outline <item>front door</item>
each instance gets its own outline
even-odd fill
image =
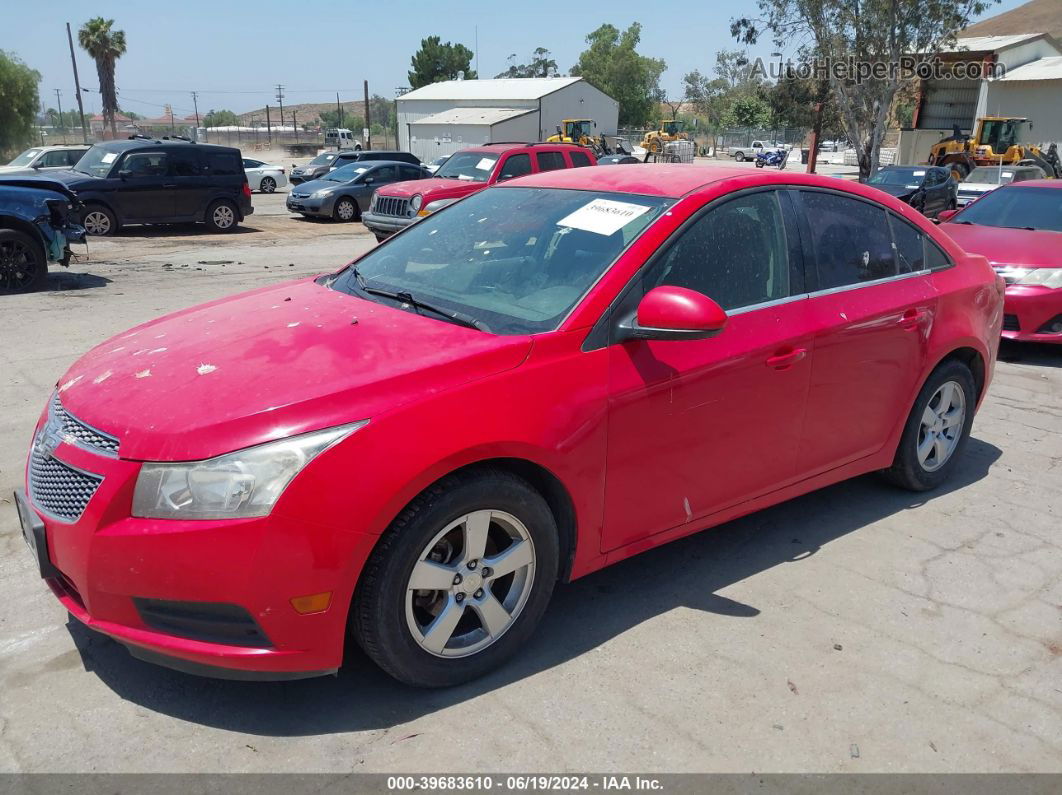
[[[122,222],[148,222],[169,220],[174,214],[175,203],[173,185],[169,172],[168,158],[165,152],[137,151],[126,155],[119,165],[117,174],[109,178],[115,181],[114,202]]]
[[[624,316],[650,288],[665,284],[693,288],[716,300],[730,315],[725,331],[714,338],[696,341],[631,340],[610,346],[610,375],[604,552],[692,521],[792,482],[812,362],[812,343],[798,237],[787,198],[774,190],[761,190],[715,204],[691,222],[640,278],[615,315]]]

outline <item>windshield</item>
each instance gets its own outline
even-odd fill
[[[998,167],[976,167],[969,174],[964,181],[972,183],[1006,184],[1013,181],[1015,173],[1013,169],[1002,168]]]
[[[369,170],[369,166],[360,165],[356,163],[352,163],[337,168],[328,173],[323,179],[335,182],[348,182],[354,180],[362,174]]]
[[[997,227],[1024,228],[1062,232],[1062,189],[1009,186],[986,194],[971,204],[954,218],[953,222]]]
[[[316,166],[325,165],[331,162],[336,157],[336,153],[323,153],[316,157],[307,164],[309,166]]]
[[[453,178],[485,183],[489,178],[495,164],[499,158],[499,154],[476,152],[458,152],[450,157],[444,165],[435,173],[435,177],[446,178]]]
[[[21,167],[29,165],[33,160],[42,150],[37,148],[27,150],[16,157],[6,165],[17,167]]]
[[[337,276],[332,288],[384,303],[396,303],[371,294],[371,289],[407,294],[442,310],[471,317],[492,333],[517,335],[554,330],[621,252],[673,203],[671,199],[605,192],[530,188],[497,188],[479,192],[410,226],[403,233],[370,252]]]
[[[99,145],[93,145],[79,160],[72,170],[88,175],[98,177],[106,177],[110,171],[119,154]]]
[[[918,187],[922,182],[926,173],[926,169],[881,169],[869,178],[868,183],[876,185],[886,185]]]
[[[1009,120],[997,121],[985,121],[982,130],[980,144],[984,146],[990,146],[995,153],[1001,153],[1024,140],[1028,122],[1023,120]]]

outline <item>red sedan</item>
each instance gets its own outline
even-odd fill
[[[911,208],[871,188],[828,178],[742,169],[636,165],[542,173],[481,191],[425,218],[333,274],[266,288],[183,311],[133,329],[92,349],[62,378],[39,420],[18,505],[25,534],[49,587],[75,618],[125,644],[134,655],[182,670],[229,677],[290,678],[333,672],[340,665],[348,632],[379,665],[403,682],[445,686],[480,675],[521,649],[545,611],[554,586],[674,539],[872,470],[909,489],[934,489],[954,471],[993,372],[1002,314],[1002,286],[983,256],[968,254]]]
[[[1005,185],[986,194],[960,211],[942,214],[940,219],[948,221],[942,228],[966,250],[984,255],[1007,283],[1002,336],[1015,340],[1062,344],[1062,180],[1027,181]]]

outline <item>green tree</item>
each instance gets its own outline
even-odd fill
[[[765,127],[771,122],[771,109],[759,96],[751,95],[734,97],[724,113],[723,122],[725,126],[760,128]]]
[[[370,116],[374,126],[379,124],[384,130],[393,129],[394,125],[394,108],[393,101],[379,95],[374,94],[370,98],[369,104],[370,108]]]
[[[78,40],[81,47],[86,50],[96,63],[102,104],[102,113],[105,123],[109,123],[112,135],[117,136],[115,115],[119,109],[115,84],[115,70],[116,60],[126,53],[125,31],[113,30],[114,20],[106,20],[100,16],[86,22],[78,31]]]
[[[871,74],[866,78],[828,69],[829,86],[848,138],[856,144],[861,181],[865,181],[878,166],[881,147],[895,96],[909,77],[896,67],[903,55],[914,54],[929,58],[954,41],[957,33],[997,0],[758,0],[759,19],[741,18],[731,23],[731,34],[743,44],[754,44],[762,34],[770,34],[776,46],[796,46],[800,60],[842,63],[851,56],[858,63],[884,66],[880,74]]]
[[[414,89],[436,82],[458,79],[459,73],[464,72],[464,79],[477,79],[477,73],[470,68],[474,52],[462,44],[442,43],[439,36],[430,36],[422,40],[420,49],[411,57],[411,69],[408,73],[409,84]]]
[[[719,78],[712,78],[703,74],[697,69],[683,76],[684,88],[684,99],[692,108],[695,115],[704,120],[709,128],[717,130],[722,126],[724,117],[727,107],[727,95],[728,87],[726,81]]]
[[[340,128],[349,129],[360,136],[362,130],[364,126],[364,119],[361,115],[357,115],[344,108],[341,114],[337,109],[330,109],[319,112],[319,117],[321,126],[327,128]]]
[[[41,78],[39,73],[27,66],[15,56],[0,50],[0,153],[10,154],[12,150],[29,143],[33,135],[33,128],[39,105],[38,84]]]
[[[578,62],[571,70],[572,75],[581,76],[597,88],[619,102],[619,124],[624,125],[641,125],[651,120],[653,115],[654,97],[658,96],[660,76],[666,68],[665,61],[640,55],[636,48],[640,41],[641,24],[634,22],[622,33],[610,24],[604,24],[587,36],[586,41],[589,46],[580,56]]]
[[[212,109],[202,118],[203,127],[234,126],[239,125],[239,119],[233,111],[226,109],[216,110]]]
[[[513,53],[508,58],[509,65],[506,71],[497,74],[495,78],[521,78],[548,77],[553,69],[554,73],[558,65],[547,48],[539,47],[533,51],[529,64],[516,64],[517,55]]]

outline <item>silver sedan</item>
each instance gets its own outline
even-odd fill
[[[252,191],[259,191],[263,193],[272,193],[279,187],[284,187],[288,185],[288,180],[285,168],[279,165],[275,165],[252,159],[244,158],[243,163],[248,182]]]

